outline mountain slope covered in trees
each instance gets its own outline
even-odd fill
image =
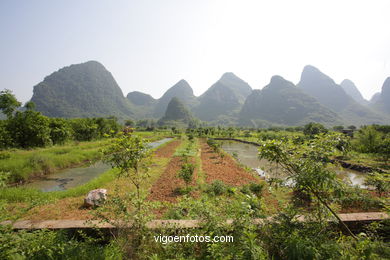
[[[177,126],[175,125],[184,126],[188,126],[188,125],[193,119],[192,115],[182,102],[177,97],[173,97],[168,104],[167,108],[165,112],[165,115],[158,121],[159,125],[164,125]]]
[[[331,78],[312,66],[306,66],[302,73],[300,81],[297,86],[277,76],[273,77],[269,85],[262,90],[254,90],[244,81],[231,72],[226,73],[200,96],[196,97],[187,81],[181,80],[167,90],[161,98],[155,99],[148,94],[136,91],[130,92],[125,99],[120,88],[111,74],[103,65],[95,61],[88,62],[65,67],[48,76],[40,83],[35,86],[32,100],[36,105],[36,109],[46,115],[53,117],[84,117],[115,116],[122,119],[149,120],[155,120],[163,117],[168,105],[174,97],[192,114],[203,121],[215,125],[233,125],[237,124],[254,125],[253,121],[271,124],[278,124],[297,125],[312,121],[333,125],[340,124],[389,124],[390,106],[390,79],[388,78],[383,85],[382,92],[370,101],[370,106],[362,105],[369,102],[365,100],[351,80],[344,80],[339,86]]]
[[[214,84],[204,93],[199,97],[199,104],[194,110],[195,115],[200,119],[206,121],[210,121],[217,120],[221,116],[225,116],[236,117],[238,113],[245,101],[248,95],[251,93],[252,89],[247,83],[232,73],[230,72],[226,73]]]
[[[192,107],[196,104],[197,100],[190,85],[189,86],[188,82],[182,79],[173,86],[166,91],[163,96],[159,99],[158,99],[157,103],[154,108],[154,112],[153,113],[154,117],[158,118],[162,116],[166,110],[169,103],[172,99],[172,98],[176,97],[184,104],[188,107]]]
[[[45,115],[53,117],[63,117],[67,118],[76,117],[92,117],[113,115],[121,118],[125,118],[133,116],[132,106],[124,97],[122,91],[109,71],[101,64],[95,61],[89,61],[84,63],[67,66],[48,76],[40,83],[34,87],[32,100],[36,105],[36,109]]]
[[[258,121],[264,120],[270,122],[285,125],[302,125],[312,121],[328,124],[336,123],[341,121],[337,114],[328,109],[317,102],[316,99],[306,94],[292,83],[279,76],[273,76],[269,84],[261,90],[254,90],[248,97],[240,113],[240,119],[243,124],[257,126],[259,125]]]
[[[323,105],[339,114],[347,124],[381,124],[386,122],[387,118],[379,113],[365,106],[358,104],[353,98],[348,95],[341,86],[336,84],[333,79],[326,75],[316,68],[310,65],[305,67],[302,73],[300,81],[298,85],[304,92],[314,97]]]

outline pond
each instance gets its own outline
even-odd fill
[[[222,141],[222,149],[232,155],[236,156],[240,163],[255,170],[261,177],[270,178],[282,178],[286,177],[281,168],[276,166],[276,164],[264,159],[259,160],[257,156],[258,152],[256,145],[247,144],[235,141]],[[364,174],[356,171],[339,167],[334,167],[335,172],[337,173],[340,178],[347,182],[349,182],[353,185],[357,185],[362,188],[366,188],[367,187],[363,184],[365,179]]]
[[[71,188],[84,184],[103,173],[111,169],[111,166],[100,161],[99,162],[82,167],[71,168],[65,169],[36,180],[23,186],[25,187],[35,188],[40,190],[44,192],[57,191],[65,190]],[[148,144],[151,149],[155,148],[171,140],[173,138],[165,138]]]

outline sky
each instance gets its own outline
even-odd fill
[[[267,85],[273,75],[279,75],[297,84],[304,66],[309,64],[316,67],[339,83],[346,78],[353,81],[366,99],[379,92],[385,79],[390,76],[390,1],[384,0],[361,1],[357,0],[297,1],[223,0],[82,0],[53,1],[49,0],[0,0],[0,89],[11,89],[19,100],[25,102],[31,98],[33,87],[54,71],[66,66],[92,60],[100,61],[113,75],[125,95],[132,91],[141,91],[158,98],[169,88],[181,79],[187,80],[194,90],[195,95],[200,95],[226,72],[232,72],[250,84],[252,88],[260,89]]]

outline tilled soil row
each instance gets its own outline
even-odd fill
[[[183,163],[182,158],[178,156],[176,156],[171,159],[164,172],[160,177],[153,185],[151,189],[150,193],[147,200],[155,201],[176,202],[180,195],[175,192],[175,188],[176,189],[180,187],[185,187],[185,182],[177,176],[179,172]],[[197,174],[197,168],[195,170],[191,184],[192,186],[196,184]]]
[[[225,156],[222,158],[210,148],[203,139],[201,142],[201,151],[202,169],[206,176],[206,182],[211,183],[216,180],[220,180],[227,184],[234,186],[239,186],[253,182],[259,182],[256,178],[242,168],[229,156]]]
[[[178,146],[180,145],[181,141],[177,140],[175,140],[171,142],[155,151],[155,156],[158,157],[168,158],[172,157],[173,154]]]

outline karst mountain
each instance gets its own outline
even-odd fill
[[[309,65],[304,67],[299,83],[296,85],[280,76],[273,76],[269,84],[261,89],[254,89],[246,82],[231,72],[225,73],[200,96],[195,96],[193,90],[188,82],[182,79],[168,89],[160,98],[156,99],[150,95],[135,90],[127,94],[126,99],[112,75],[103,65],[96,61],[89,61],[84,63],[72,65],[62,68],[46,77],[34,87],[32,101],[35,102],[37,110],[48,116],[55,117],[100,117],[115,116],[122,120],[131,119],[137,120],[144,119],[154,119],[165,125],[169,122],[175,121],[187,124],[189,119],[197,118],[209,125],[238,125],[256,127],[267,125],[301,125],[312,121],[322,123],[326,125],[349,124],[361,125],[366,124],[390,124],[390,77],[386,79],[382,87],[382,91],[373,97],[369,102],[364,99],[356,86],[351,80],[343,80],[339,85],[331,78],[313,66]]]

